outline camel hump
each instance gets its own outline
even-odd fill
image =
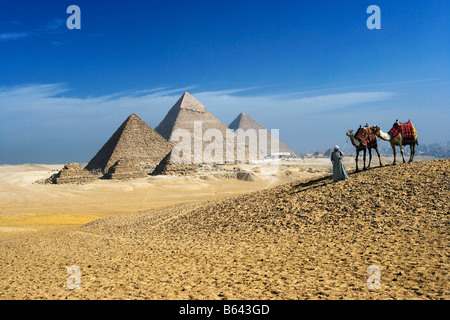
[[[355,138],[359,138],[366,135],[366,133],[365,128],[361,127],[360,126],[354,135]]]
[[[362,127],[357,130],[357,133],[353,136],[357,139],[365,146],[375,147],[377,144],[376,136],[375,136],[370,129],[372,127]]]
[[[399,133],[403,134],[402,135],[403,140],[409,144],[417,138],[417,132],[413,125],[409,120],[407,123],[401,123],[398,129]]]

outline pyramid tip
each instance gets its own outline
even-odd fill
[[[127,121],[134,120],[132,121],[139,120],[137,121],[142,121],[142,120],[137,114],[133,113],[125,120]]]
[[[183,100],[185,99],[183,98],[190,97],[191,97],[190,93],[186,91],[181,95],[180,99]]]
[[[186,91],[180,98],[174,106],[175,107],[182,109],[192,110],[196,111],[203,112],[206,110],[204,106],[196,99],[190,94]]]

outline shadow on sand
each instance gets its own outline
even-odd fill
[[[332,173],[331,175],[327,175],[322,177],[295,184],[291,187],[294,189],[290,194],[293,194],[302,192],[310,189],[314,189],[323,186],[334,183]],[[374,170],[379,169],[384,167],[393,166],[393,164],[385,164],[385,165],[367,168],[363,170],[359,170],[358,172],[354,171],[356,170],[348,171],[349,178],[350,180],[351,176],[355,175],[372,170]]]

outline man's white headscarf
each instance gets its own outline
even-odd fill
[[[340,149],[338,145],[335,145],[334,148],[335,149],[339,150]]]

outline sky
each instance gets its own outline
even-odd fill
[[[419,133],[419,144],[450,142],[450,41],[449,4],[447,0],[295,1],[280,0],[212,1],[62,0],[48,1],[0,0],[0,164],[40,163],[61,164],[72,162],[87,163],[130,114],[135,113],[154,129],[183,93],[189,92],[220,120],[228,125],[243,111],[269,130],[279,129],[280,139],[298,154],[328,149],[335,145],[348,146],[346,131],[367,123],[380,126],[383,131],[388,131],[396,119],[404,123],[411,119]],[[366,10],[371,4],[380,7],[381,29],[369,29],[366,22],[372,15]],[[68,29],[67,22],[73,14],[66,11],[71,4],[80,7],[80,29]]]

